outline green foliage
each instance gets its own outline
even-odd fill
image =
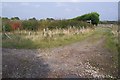
[[[37,20],[31,19],[29,20],[25,20],[22,22],[22,26],[24,30],[37,30],[38,28],[38,24]]]
[[[42,29],[47,28],[50,22],[51,21],[45,20],[41,20],[38,22],[39,28],[40,29]]]
[[[10,48],[31,48],[35,47],[35,46],[31,40],[29,39],[25,39],[23,36],[15,34],[13,35],[14,34],[10,34],[8,35],[12,37],[12,39],[5,38],[7,36],[3,35],[1,36],[4,37],[2,40],[3,40],[2,43],[3,44],[2,47]],[[30,46],[31,46],[32,47],[30,47]]]
[[[50,21],[55,19],[52,18],[48,18],[45,20],[50,20]]]
[[[93,22],[91,23],[97,25],[99,22],[99,14],[94,12],[95,13],[91,13],[90,20]]]
[[[106,42],[105,47],[107,48],[112,52],[116,52],[117,54],[117,46],[118,38],[116,37],[112,34],[112,30],[110,28],[106,30]]]
[[[2,30],[2,31],[6,31],[9,32],[13,30],[10,24],[7,23],[3,25]]]
[[[42,22],[42,26],[43,24],[45,29],[47,26],[49,29],[62,28],[66,28],[73,27],[73,26],[77,28],[80,28],[84,26],[85,27],[89,26],[90,28],[91,25],[85,22],[80,21],[68,20],[56,20],[52,21],[48,21]],[[45,22],[46,22],[46,23],[45,24]]]
[[[6,17],[2,17],[2,20],[10,20]]]
[[[10,24],[10,20],[7,18],[2,18],[2,31],[6,31],[9,32],[13,30]]]
[[[36,18],[34,17],[32,18],[28,19],[30,20],[36,20]]]
[[[43,20],[44,19],[38,20],[34,17],[27,20],[20,20],[19,17],[12,17],[11,20],[6,17],[3,17],[3,22],[2,20],[3,24],[3,25],[7,26],[6,30],[9,31],[11,30],[10,27],[11,24],[12,26],[11,22],[14,23],[16,21],[20,22],[20,29],[26,30],[30,30],[34,31],[37,30],[41,30],[45,28],[53,29],[58,28],[66,28],[73,27],[80,28],[84,26],[86,28],[87,27],[91,27],[92,25],[86,22],[80,20],[79,17],[75,19],[78,19],[76,20],[56,20],[52,18],[45,18],[47,19]],[[85,16],[85,20],[89,18],[90,18],[93,16],[90,17],[89,16],[91,14],[88,14],[88,16],[83,15],[84,16],[80,16],[84,18]],[[96,24],[95,20],[94,22],[94,17],[92,18],[93,24]],[[96,16],[95,17],[97,16],[96,15],[92,15],[94,16],[93,17]]]
[[[0,32],[2,32],[2,18],[0,16]]]
[[[94,12],[80,16],[77,17],[70,20],[84,21],[91,20],[91,22],[93,25],[97,25],[99,22],[99,14],[96,12]]]
[[[20,20],[19,17],[12,17],[11,20]]]

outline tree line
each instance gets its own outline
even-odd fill
[[[18,17],[13,17],[10,19],[6,17],[2,17],[2,30],[5,31],[10,31],[19,30],[17,29],[22,30],[33,30],[31,31],[41,30],[45,28],[53,29],[58,28],[67,28],[72,27],[81,28],[83,25],[86,29],[86,27],[92,27],[92,25],[97,25],[99,21],[99,14],[95,12],[87,14],[81,16],[75,17],[77,18],[69,19],[58,20],[51,18],[49,18],[38,20],[34,17],[26,20],[20,20],[20,18]],[[86,22],[88,21],[86,20],[91,20],[91,24]],[[93,16],[90,16],[91,15]]]

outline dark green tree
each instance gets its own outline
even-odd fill
[[[36,18],[34,17],[32,18],[28,19],[30,20],[36,20]]]
[[[11,20],[20,20],[19,17],[12,17]]]
[[[51,21],[55,19],[51,18],[46,18],[46,20],[47,20]]]
[[[99,21],[99,14],[95,12],[94,12],[92,13],[91,14],[90,19],[92,24],[94,25],[98,25]]]
[[[6,17],[2,17],[2,20],[10,20]]]
[[[85,14],[81,16],[79,16],[75,18],[71,19],[71,20],[84,21],[91,20],[91,22],[93,25],[97,25],[99,22],[99,14],[96,12],[90,12],[92,13]]]

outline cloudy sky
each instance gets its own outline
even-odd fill
[[[83,14],[89,13],[92,12],[98,12],[100,15],[100,20],[118,20],[118,2],[77,2],[78,1],[76,0],[76,2],[6,2],[2,2],[2,15],[3,17],[7,17],[11,18],[12,17],[17,16],[21,19],[27,19],[32,17],[36,17],[38,19],[46,18],[50,17],[58,19],[66,19],[71,18],[82,15]]]

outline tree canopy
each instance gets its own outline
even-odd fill
[[[93,25],[97,25],[99,22],[99,17],[100,15],[96,12],[90,12],[92,13],[85,14],[81,16],[79,16],[75,18],[71,19],[73,20],[84,21],[91,20],[91,22]]]
[[[11,20],[20,20],[19,17],[12,17]]]

